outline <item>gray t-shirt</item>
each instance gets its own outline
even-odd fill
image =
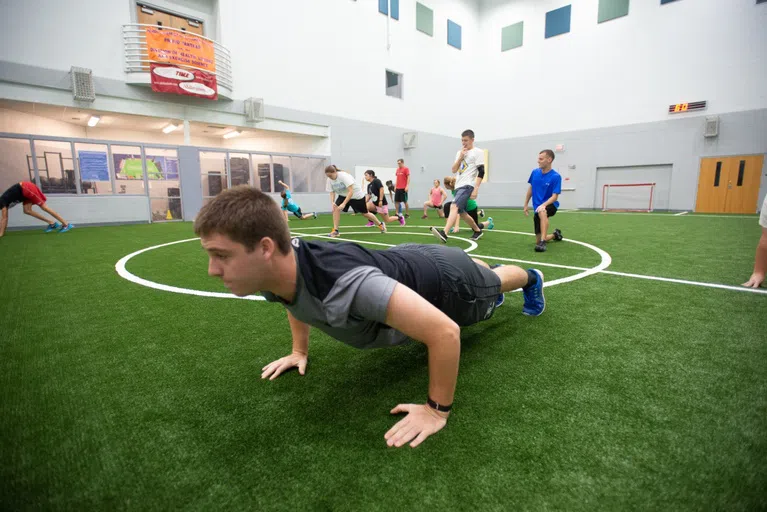
[[[310,242],[295,238],[292,242],[297,263],[296,295],[292,303],[288,303],[279,297],[268,292],[262,293],[269,302],[281,302],[295,318],[323,331],[332,337],[357,348],[376,348],[402,344],[408,340],[407,336],[385,324],[387,308],[396,283],[401,283],[414,290],[432,304],[438,305],[440,296],[440,276],[436,265],[424,253],[408,250],[408,244],[383,251],[372,251],[352,243]]]

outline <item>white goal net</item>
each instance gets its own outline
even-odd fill
[[[604,184],[602,194],[602,211],[626,211],[649,212],[653,211],[653,200],[656,183],[633,183],[623,184]]]

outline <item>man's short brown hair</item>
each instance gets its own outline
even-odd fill
[[[194,226],[195,233],[199,236],[206,236],[212,234],[223,234],[235,242],[243,244],[250,253],[262,239],[267,237],[273,240],[281,254],[288,254],[290,250],[290,231],[277,203],[266,194],[255,188],[245,185],[241,185],[221,192],[202,208],[196,218]]]
[[[539,154],[544,154],[549,157],[552,161],[555,159],[555,154],[552,150],[548,149],[541,150]]]

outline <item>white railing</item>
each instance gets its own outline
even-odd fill
[[[148,58],[146,40],[146,27],[152,27],[159,28],[155,25],[141,24],[127,24],[122,26],[125,63],[125,72],[130,73],[148,73],[150,62]],[[202,36],[197,36],[209,41],[213,44],[216,63],[216,78],[218,85],[233,91],[231,56],[227,48],[217,42]],[[167,27],[160,27],[164,30],[188,33],[178,29]]]

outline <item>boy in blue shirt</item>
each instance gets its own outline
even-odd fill
[[[281,208],[284,212],[286,222],[288,219],[288,212],[292,213],[301,220],[305,220],[309,218],[317,218],[317,213],[311,213],[303,214],[300,207],[292,201],[290,189],[287,184],[281,181],[277,183],[284,187],[284,191],[280,194],[282,198]]]
[[[563,237],[560,229],[555,229],[553,234],[547,234],[549,223],[549,218],[555,215],[559,206],[558,198],[561,191],[561,175],[551,168],[555,156],[553,150],[547,149],[540,152],[538,156],[538,163],[539,167],[533,170],[528,181],[529,185],[524,204],[524,214],[529,217],[528,204],[532,196],[534,212],[534,226],[536,238],[535,252],[545,252],[547,242],[552,240],[561,241]]]

